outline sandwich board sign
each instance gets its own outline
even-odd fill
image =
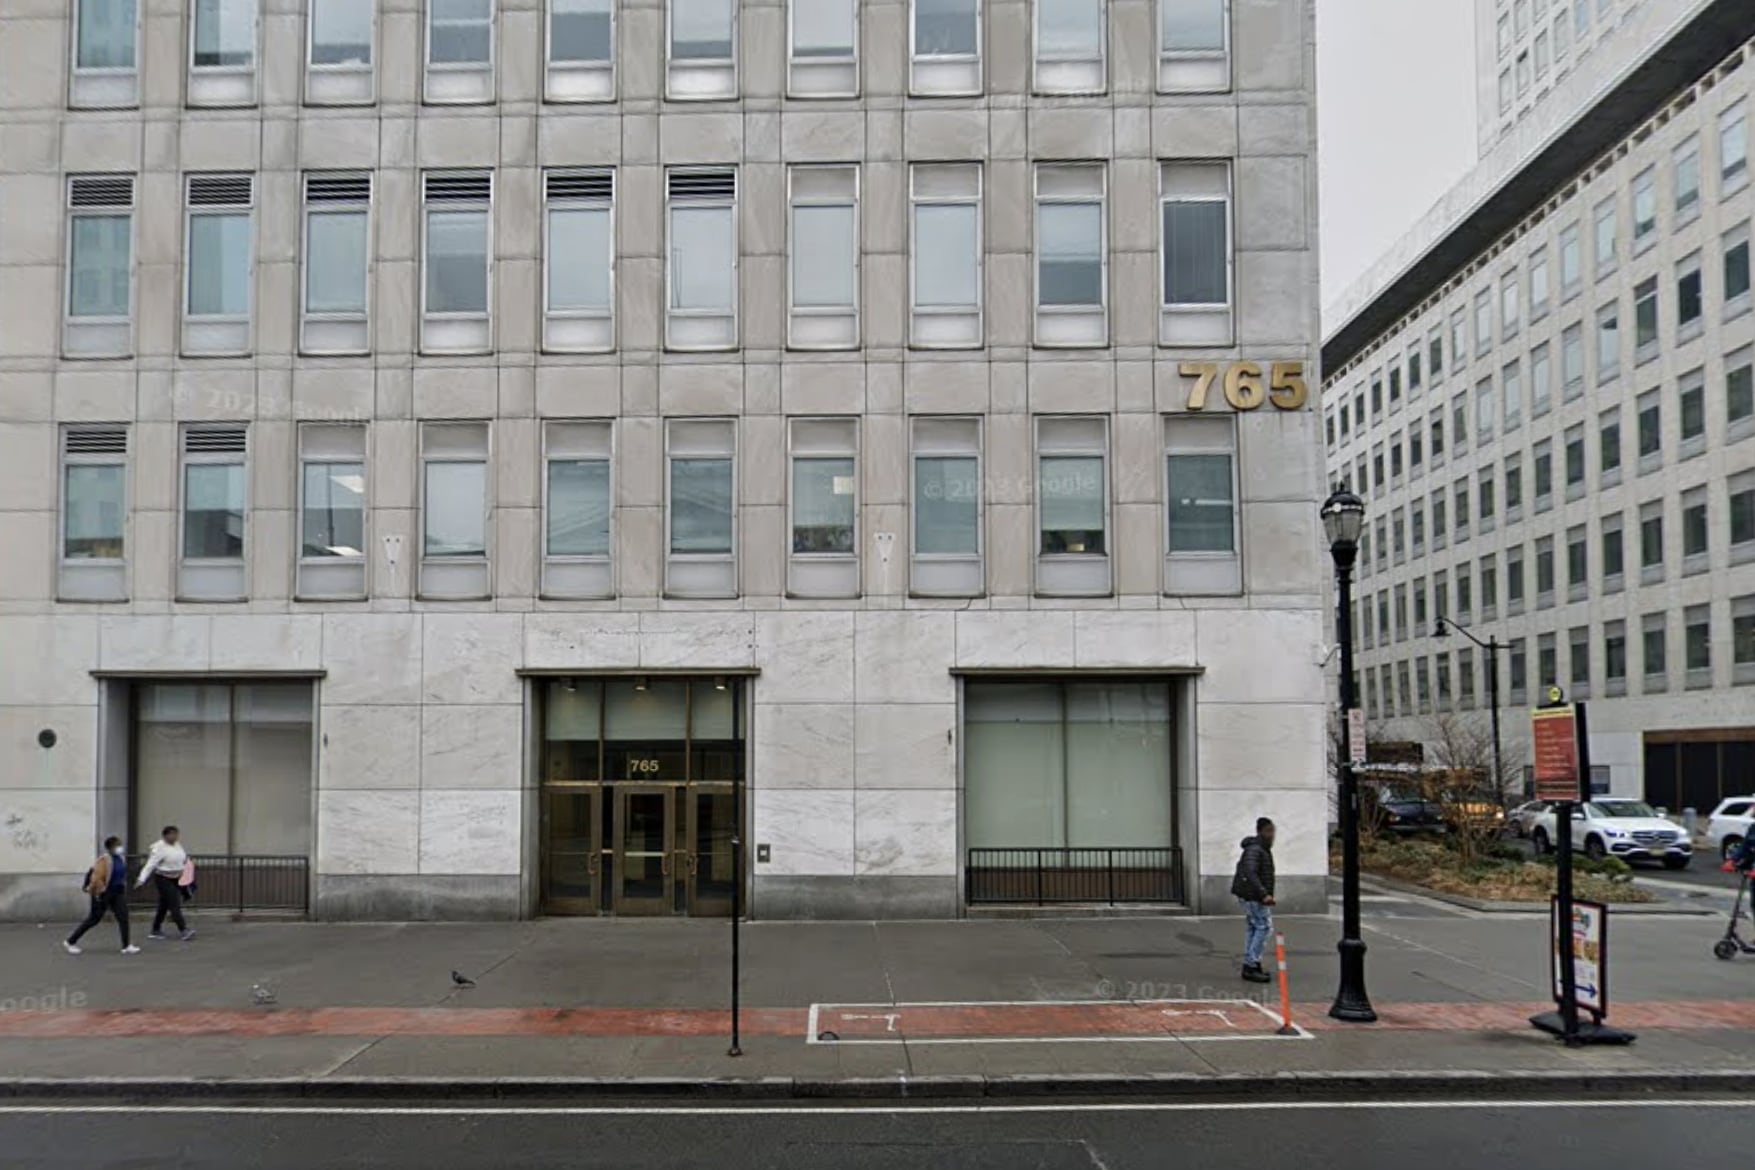
[[[1562,1001],[1562,988],[1557,957],[1560,946],[1570,945],[1572,949],[1577,1005],[1601,1018],[1607,1011],[1606,963],[1606,936],[1608,907],[1602,903],[1577,900],[1573,902],[1570,929],[1562,930],[1559,920],[1559,899],[1551,899],[1550,927],[1551,951],[1550,956],[1551,982],[1556,1003]]]

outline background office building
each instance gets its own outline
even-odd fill
[[[309,0],[182,3],[6,4],[0,21],[0,913],[65,911],[97,839],[121,831],[138,847],[175,821],[196,854],[263,860],[322,918],[725,913],[741,880],[756,916],[955,916],[995,901],[1148,901],[1224,910],[1237,842],[1263,813],[1282,820],[1282,902],[1321,908],[1326,867],[1318,496],[1311,10],[1310,0],[627,0]]]
[[[1357,484],[1372,508],[1356,606],[1365,706],[1396,738],[1431,739],[1435,716],[1487,708],[1489,658],[1462,636],[1431,637],[1441,616],[1503,643],[1499,680],[1510,742],[1525,738],[1524,712],[1551,683],[1589,702],[1594,785],[1672,809],[1706,808],[1755,784],[1755,315],[1751,311],[1750,123],[1755,110],[1755,9],[1740,1],[1628,6],[1590,3],[1496,5],[1517,39],[1543,9],[1552,29],[1622,21],[1602,36],[1662,28],[1631,61],[1608,60],[1587,106],[1537,105],[1529,118],[1546,137],[1523,155],[1524,124],[1486,152],[1476,170],[1347,298],[1325,347],[1325,436],[1330,476]]]

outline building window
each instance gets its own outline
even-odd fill
[[[299,486],[300,547],[295,594],[300,599],[358,599],[367,596],[366,566],[367,516],[366,428],[362,425],[306,423],[299,426],[300,481]]]
[[[1530,262],[1530,319],[1532,323],[1540,320],[1546,316],[1550,306],[1549,267],[1548,254],[1545,247],[1532,255]]]
[[[802,97],[854,97],[859,93],[858,40],[859,10],[857,0],[790,0],[788,7],[789,27],[788,94]]]
[[[1478,383],[1476,389],[1476,427],[1478,442],[1485,443],[1490,439],[1494,431],[1499,409],[1497,393],[1493,378],[1489,375]]]
[[[1417,396],[1422,384],[1422,354],[1417,343],[1408,358],[1407,377],[1408,390],[1410,399]]]
[[[722,100],[737,96],[737,0],[667,0],[668,44],[666,76],[666,96],[672,100]]]
[[[1545,688],[1559,683],[1560,679],[1557,657],[1557,641],[1554,633],[1545,633],[1537,636],[1537,684]]]
[[[1597,205],[1594,215],[1596,277],[1600,281],[1615,269],[1617,261],[1617,221],[1618,215],[1616,201],[1612,198]]]
[[[132,176],[70,177],[67,190],[68,212],[65,315],[62,330],[62,352],[68,358],[129,356],[133,350],[133,224],[134,180]]]
[[[544,524],[541,596],[553,598],[605,598],[615,595],[613,564],[613,442],[611,422],[603,421],[551,421],[544,424]]]
[[[858,432],[853,419],[793,419],[790,424],[790,533],[788,594],[806,597],[852,597],[858,595]]]
[[[1111,592],[1108,521],[1107,428],[1105,418],[1077,417],[1042,417],[1036,422],[1038,555],[1036,561],[1036,592],[1052,596],[1101,596]]]
[[[1682,515],[1683,571],[1686,576],[1706,571],[1708,566],[1709,550],[1709,529],[1706,490],[1704,486],[1685,491],[1681,500]]]
[[[1619,305],[1612,303],[1602,307],[1597,314],[1597,382],[1601,384],[1618,378],[1620,370]]]
[[[790,205],[789,242],[789,299],[788,346],[801,349],[848,349],[858,347],[860,263],[857,168],[849,166],[793,166],[788,173]]]
[[[983,591],[982,486],[980,421],[976,419],[925,417],[912,420],[912,503],[910,591],[918,596],[978,597]]]
[[[1162,231],[1161,242],[1162,293],[1159,338],[1162,345],[1208,346],[1230,344],[1233,336],[1232,294],[1233,248],[1230,207],[1230,169],[1225,163],[1164,163],[1160,169]]]
[[[139,99],[138,70],[139,16],[137,0],[75,0],[70,106],[78,108],[127,108],[137,106]]]
[[[979,0],[911,0],[911,30],[910,93],[927,96],[978,95],[982,89],[982,6]]]
[[[1732,599],[1731,606],[1733,644],[1733,682],[1737,684],[1755,683],[1755,594]]]
[[[1747,223],[1724,237],[1723,279],[1726,318],[1748,310],[1751,285],[1751,271],[1749,229]]]
[[[424,100],[430,103],[489,103],[495,98],[495,0],[426,0],[426,66],[424,76]]]
[[[1035,264],[1035,342],[1042,346],[1100,346],[1107,342],[1107,259],[1105,209],[1105,171],[1103,165],[1057,164],[1036,167]]]
[[[1696,252],[1678,263],[1676,283],[1677,291],[1677,334],[1679,342],[1690,340],[1701,332],[1703,317],[1703,289],[1700,254]]]
[[[1636,362],[1641,364],[1656,356],[1659,338],[1659,315],[1657,281],[1655,276],[1640,283],[1635,289],[1634,320],[1635,328]]]
[[[1664,529],[1663,504],[1661,500],[1648,502],[1640,507],[1640,524],[1641,584],[1659,583],[1664,577]]]
[[[979,348],[983,338],[982,309],[983,249],[981,216],[982,176],[980,164],[916,164],[910,167],[911,203],[911,289],[910,344],[925,348]]]
[[[1536,540],[1534,561],[1536,582],[1537,604],[1539,609],[1551,608],[1555,599],[1555,564],[1554,537],[1544,536]]]
[[[1158,88],[1160,92],[1216,92],[1230,89],[1230,0],[1158,0],[1159,26]]]
[[[1710,607],[1706,605],[1688,606],[1684,611],[1685,659],[1686,685],[1688,689],[1706,688],[1712,686],[1711,633]]]
[[[1568,674],[1572,699],[1588,698],[1590,694],[1591,673],[1590,650],[1590,631],[1588,626],[1580,626],[1569,629],[1569,669]]]
[[[1657,208],[1656,171],[1654,167],[1647,169],[1634,178],[1632,186],[1633,229],[1633,246],[1636,254],[1655,241],[1657,226]]]
[[[1521,545],[1506,551],[1506,604],[1508,616],[1517,616],[1524,611],[1526,581],[1524,565],[1524,553]]]
[[[738,236],[736,222],[737,176],[731,168],[671,169],[667,174],[668,272],[667,348],[686,350],[727,350],[736,348],[738,317]]]
[[[1474,302],[1474,333],[1476,358],[1489,353],[1493,345],[1493,316],[1492,293],[1490,289],[1483,289],[1477,295]]]
[[[969,680],[963,690],[965,783],[964,828],[968,847],[1018,850],[1034,858],[1034,850],[1084,847],[1167,850],[1177,844],[1172,742],[1171,687],[1162,680],[1083,682],[1038,681],[994,682]],[[1073,879],[1078,870],[1058,869],[1044,879],[1053,886]]]
[[[545,94],[549,101],[588,102],[613,100],[616,93],[615,51],[616,29],[614,0],[548,0]]]
[[[1622,439],[1619,407],[1613,407],[1599,415],[1599,486],[1605,488],[1619,482],[1622,458],[1621,451]]]
[[[422,468],[422,542],[418,589],[421,597],[437,599],[482,599],[491,595],[489,525],[491,510],[489,470],[489,425],[483,422],[455,423],[422,423],[420,436]]]
[[[1705,448],[1706,414],[1705,403],[1705,378],[1703,370],[1697,369],[1682,376],[1678,404],[1680,445],[1679,458],[1686,459],[1702,453]]]
[[[1509,339],[1519,332],[1521,318],[1520,309],[1520,290],[1518,276],[1513,272],[1502,279],[1500,287],[1500,301],[1501,333],[1502,339]]]
[[[1496,620],[1498,603],[1498,571],[1496,565],[1496,554],[1489,553],[1479,562],[1479,590],[1482,621]],[[1460,615],[1469,611],[1469,580],[1465,565],[1457,575],[1457,609]]]
[[[1453,534],[1456,542],[1460,544],[1469,538],[1471,516],[1470,497],[1470,488],[1468,479],[1464,478],[1456,481],[1453,485],[1452,495],[1453,509]]]
[[[187,99],[191,106],[248,106],[256,102],[256,75],[258,0],[195,0],[190,23],[190,64]]]
[[[1727,482],[1728,524],[1732,563],[1741,563],[1755,558],[1755,471],[1732,476]]]
[[[1746,347],[1726,357],[1725,392],[1727,426],[1727,439],[1733,440],[1745,436],[1755,429],[1755,350]]]
[[[1166,543],[1165,592],[1172,594],[1234,595],[1242,591],[1237,502],[1236,431],[1232,418],[1173,415],[1164,420],[1166,463]]]
[[[181,526],[177,595],[183,600],[240,601],[246,598],[245,576],[248,518],[247,489],[247,429],[242,425],[205,425],[188,425],[182,431]]]
[[[1581,262],[1580,225],[1575,221],[1560,232],[1559,241],[1561,293],[1563,300],[1569,300],[1578,293],[1581,283]]]
[[[607,169],[552,171],[545,174],[544,320],[543,345],[547,352],[607,352],[615,347],[614,291],[615,287],[614,208],[615,172]]]
[[[1514,361],[1503,368],[1502,376],[1503,428],[1508,432],[1515,430],[1520,426],[1523,394],[1520,362]]]
[[[1743,187],[1748,177],[1748,135],[1746,103],[1740,102],[1720,114],[1719,122],[1721,197]]]
[[[374,67],[375,16],[376,0],[311,0],[308,12],[305,100],[312,104],[371,104],[375,96]]]
[[[1582,601],[1588,596],[1588,535],[1585,525],[1577,525],[1568,529],[1566,535],[1567,542],[1566,551],[1568,596],[1569,601]]]
[[[1034,5],[1035,41],[1033,87],[1036,93],[1051,94],[1102,93],[1106,88],[1105,52],[1106,6],[1103,0],[1036,0]]]
[[[1640,395],[1636,401],[1637,445],[1641,475],[1661,466],[1661,404],[1658,392],[1654,390]]]
[[[185,290],[182,350],[187,355],[240,355],[250,352],[254,270],[253,205],[254,181],[250,175],[194,175],[187,178]]]
[[[60,544],[56,596],[61,601],[123,601],[128,597],[126,535],[128,515],[128,429],[121,425],[68,426],[62,433],[60,511]]]
[[[1452,416],[1450,432],[1454,451],[1459,454],[1468,448],[1468,396],[1465,392],[1455,396],[1452,401]]]
[[[1508,524],[1515,522],[1521,517],[1522,499],[1522,477],[1521,454],[1507,457],[1504,463],[1504,501]]]
[[[1618,593],[1623,586],[1625,568],[1624,523],[1622,515],[1618,513],[1610,516],[1605,516],[1601,523],[1601,570],[1604,593]]]
[[[1429,341],[1429,355],[1428,364],[1431,376],[1435,381],[1442,376],[1444,369],[1444,344],[1442,335],[1438,333],[1433,333]]]
[[[1537,513],[1547,512],[1552,506],[1552,489],[1553,485],[1551,439],[1542,439],[1532,447],[1532,455],[1534,508]]]
[[[664,591],[671,597],[734,597],[737,593],[736,556],[735,423],[730,420],[669,420],[666,431],[667,485],[667,559]]]
[[[1682,225],[1699,215],[1701,176],[1698,137],[1691,137],[1673,152],[1674,205],[1677,225]]]
[[[362,354],[370,351],[369,307],[370,303],[372,177],[368,174],[311,174],[305,176],[301,331],[300,352],[320,354]]]
[[[1569,402],[1582,394],[1584,379],[1584,361],[1582,337],[1582,324],[1576,323],[1564,329],[1561,340],[1561,378],[1563,386],[1563,398]]]
[[[423,255],[423,283],[421,347],[423,353],[481,353],[491,351],[493,343],[491,303],[492,271],[492,175],[488,172],[424,174]]]
[[[1476,487],[1477,507],[1482,532],[1491,531],[1494,526],[1496,513],[1496,483],[1493,469],[1489,467],[1481,470],[1477,475]]]
[[[1605,692],[1610,696],[1625,695],[1626,687],[1627,661],[1626,630],[1624,621],[1616,620],[1604,623],[1603,645],[1605,674]]]

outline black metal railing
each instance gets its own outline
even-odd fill
[[[309,908],[309,857],[303,856],[190,854],[195,866],[195,895],[191,903],[194,908],[213,909],[241,914],[254,911],[306,915]],[[145,857],[131,857],[131,871],[137,875]]]
[[[1185,902],[1181,850],[1176,847],[1144,848],[1102,847],[1060,848],[1028,847],[1020,848],[970,848],[966,868],[966,897],[970,905],[1129,904],[1155,903],[1180,904]]]

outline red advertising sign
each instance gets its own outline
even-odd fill
[[[1578,801],[1581,797],[1574,708],[1569,704],[1558,707],[1538,709],[1532,712],[1533,769],[1536,798],[1541,800]]]

